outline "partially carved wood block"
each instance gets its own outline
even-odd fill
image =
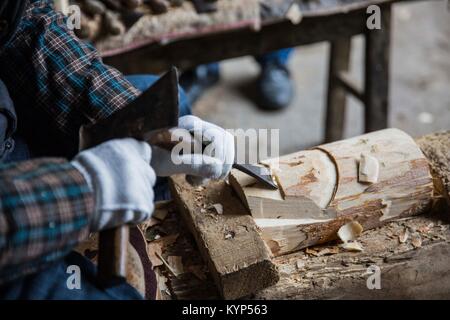
[[[422,213],[431,206],[433,191],[433,181],[428,161],[415,141],[407,134],[397,129],[387,129],[357,137],[324,145],[278,158],[264,161],[263,164],[270,167],[279,186],[280,190],[268,190],[261,186],[252,178],[234,170],[230,177],[230,183],[254,218],[257,225],[261,228],[263,237],[274,255],[280,255],[313,245],[327,242],[336,239],[337,230],[348,221],[356,220],[366,229],[374,228],[390,220]]]

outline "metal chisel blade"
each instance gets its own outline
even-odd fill
[[[235,163],[232,167],[247,174],[255,178],[259,182],[260,182],[265,186],[272,189],[278,189],[278,185],[274,182],[271,174],[269,169],[265,167],[248,164],[239,164]]]

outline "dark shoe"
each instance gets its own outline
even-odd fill
[[[280,110],[286,108],[292,101],[294,93],[293,83],[289,71],[286,66],[276,63],[270,63],[262,67],[261,75],[259,77],[257,81],[256,86],[259,107],[266,110]]]
[[[189,103],[193,106],[198,99],[203,95],[205,91],[214,85],[218,82],[220,78],[219,71],[219,66],[217,62],[212,64],[202,65],[195,68],[187,71],[182,74],[180,78],[180,84],[186,93]]]

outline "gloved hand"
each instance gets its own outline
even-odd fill
[[[151,165],[158,176],[163,177],[183,173],[188,175],[211,179],[223,179],[227,177],[231,170],[234,159],[234,136],[218,126],[204,121],[197,117],[189,115],[180,118],[178,128],[172,131],[173,136],[182,136],[185,146],[191,146],[191,140],[195,145],[194,152],[179,154],[177,147],[171,152],[152,145],[153,154]],[[202,153],[201,143],[208,145]]]
[[[96,202],[95,214],[92,224],[92,232],[110,228],[129,223],[138,223],[149,218],[154,208],[153,200],[155,195],[153,189],[156,179],[156,174],[149,164],[151,159],[152,151],[147,143],[128,138],[128,139],[113,140],[79,153],[71,162],[84,176],[94,191]]]

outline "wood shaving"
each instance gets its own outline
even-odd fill
[[[224,238],[225,239],[227,240],[232,239],[235,237],[235,232],[233,231],[229,231],[225,233]]]
[[[223,213],[223,205],[219,203],[217,203],[212,205],[208,208],[210,209],[214,209],[217,214],[222,215]]]
[[[144,233],[145,233],[148,228],[152,227],[161,223],[162,222],[158,220],[153,218],[151,218],[149,219],[140,224],[141,231],[142,229]]]
[[[300,260],[297,260],[296,262],[296,266],[297,270],[303,270],[305,269],[305,265],[306,265],[304,261]]]
[[[178,277],[179,275],[172,267],[163,257],[161,253],[156,252],[156,256],[162,261],[162,263],[166,268],[173,276]]]
[[[152,243],[159,243],[164,251],[166,247],[170,246],[170,245],[174,244],[177,239],[179,235],[177,232],[176,234],[174,234],[158,238],[151,242]]]
[[[169,256],[168,255],[167,260],[168,263],[177,274],[180,275],[184,273],[184,267],[182,261],[182,257],[180,256]]]
[[[366,153],[364,153],[360,155],[359,168],[358,180],[361,182],[370,183],[374,183],[378,182],[379,170],[379,164],[378,160],[374,157]]]
[[[411,241],[412,245],[416,248],[420,248],[422,245],[422,239],[420,235],[419,234],[415,234],[411,237]]]
[[[346,224],[340,227],[337,234],[340,239],[345,243],[351,240],[355,240],[357,238],[362,234],[363,230],[363,228],[359,222],[355,221],[351,221]]]
[[[147,245],[147,252],[153,268],[158,267],[156,266],[161,266],[163,263],[159,258],[158,256],[162,254],[161,244],[156,242],[152,242]]]
[[[152,216],[152,217],[157,219],[161,221],[165,219],[167,217],[168,213],[168,211],[166,210],[155,210]]]
[[[346,242],[342,244],[341,243],[341,248],[345,249],[343,250],[351,251],[360,252],[364,251],[364,249],[360,243],[356,241],[351,241],[353,242]]]
[[[289,9],[286,14],[286,18],[290,20],[292,24],[299,24],[301,21],[303,17],[303,15],[298,4],[297,3],[293,3]]]
[[[400,243],[404,243],[408,240],[409,236],[409,232],[407,228],[406,227],[398,237]]]

